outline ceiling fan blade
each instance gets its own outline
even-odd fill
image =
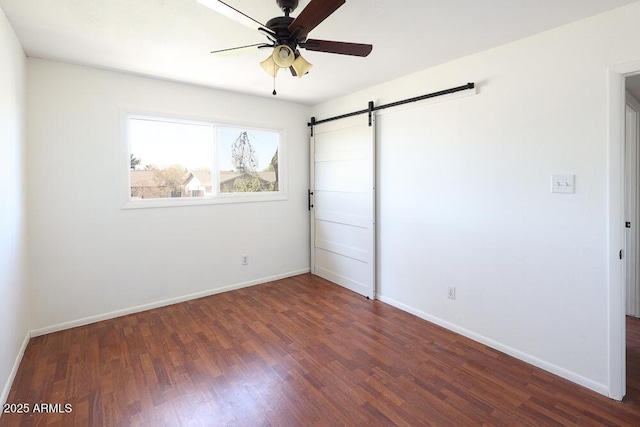
[[[289,26],[288,29],[291,33],[296,35],[296,39],[302,39],[306,38],[307,34],[328,17],[347,1],[345,0],[312,0],[305,8],[294,20]]]
[[[214,54],[233,51],[235,50],[239,50],[252,47],[264,48],[265,47],[273,47],[273,45],[264,43],[256,43],[258,44],[253,44],[241,46],[230,48],[222,49],[211,51],[212,54]]]
[[[308,39],[307,41],[299,44],[299,46],[308,50],[338,54],[366,57],[371,53],[373,46],[370,44],[366,44],[343,42],[332,41],[312,39]]]
[[[261,27],[265,27],[265,25],[235,8],[220,0],[196,0],[201,4],[206,7],[237,22],[255,30]]]

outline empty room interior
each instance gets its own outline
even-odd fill
[[[1,426],[36,425],[640,425],[640,208],[640,0],[496,1],[220,0],[0,0],[0,356]]]

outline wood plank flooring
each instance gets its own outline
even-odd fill
[[[640,319],[628,319],[628,396],[621,404],[382,303],[369,300],[309,274],[126,316],[31,339],[9,395],[8,404],[30,404],[29,414],[2,414],[0,426],[263,426],[358,425],[441,426],[640,425]],[[60,406],[44,406],[55,413],[34,413],[34,405],[43,403]],[[71,412],[65,413],[64,404],[71,404]]]

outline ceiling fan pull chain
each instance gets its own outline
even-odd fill
[[[276,79],[276,66],[277,66],[274,62],[274,67],[273,84],[273,90],[272,95],[275,96],[277,95],[276,88],[275,89]]]

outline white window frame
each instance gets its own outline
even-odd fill
[[[124,153],[122,163],[121,183],[123,198],[121,209],[131,209],[211,205],[219,204],[279,201],[287,200],[288,174],[287,147],[287,137],[285,129],[255,123],[251,124],[221,120],[195,118],[182,115],[142,111],[123,110],[121,116]],[[213,195],[201,197],[131,199],[131,187],[130,160],[131,150],[129,126],[130,120],[135,118],[169,122],[212,126],[214,137],[212,142],[214,157],[211,163]],[[217,139],[219,127],[231,127],[251,131],[265,131],[278,133],[279,137],[278,148],[278,191],[256,192],[221,193],[219,189],[219,180],[218,143]]]

